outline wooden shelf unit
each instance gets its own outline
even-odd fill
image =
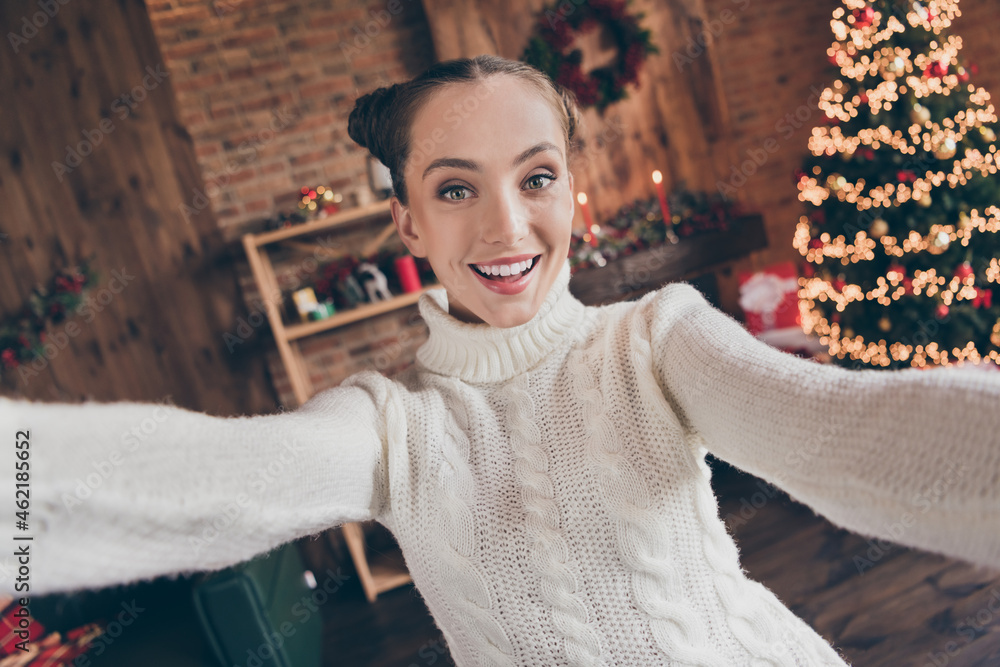
[[[320,232],[351,229],[358,225],[390,218],[389,201],[382,201],[371,205],[336,213],[326,218],[272,231],[246,234],[241,238],[253,276],[265,306],[267,317],[283,364],[289,377],[296,401],[300,406],[316,393],[298,342],[303,338],[414,304],[425,291],[438,285],[425,286],[420,292],[405,293],[384,301],[364,304],[324,319],[306,323],[286,324],[282,316],[283,297],[266,246]],[[368,600],[373,603],[379,594],[410,582],[411,578],[403,566],[391,559],[378,559],[370,563],[366,552],[361,525],[354,523],[344,523],[341,529]],[[388,227],[365,248],[373,253],[392,232]]]

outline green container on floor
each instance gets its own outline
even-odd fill
[[[307,581],[306,571],[295,543],[291,542],[271,552],[222,571],[201,575],[193,587],[194,604],[204,633],[219,663],[225,667],[321,667],[322,635],[322,618],[319,611],[311,611],[313,590]]]

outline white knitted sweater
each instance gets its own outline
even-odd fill
[[[1000,374],[967,367],[919,371],[851,371],[802,359],[767,346],[686,283],[669,284],[637,301],[587,308],[570,294],[568,260],[541,309],[528,324],[505,329],[461,322],[448,314],[444,290],[429,290],[418,303],[431,335],[417,353],[418,363],[393,380],[366,370],[317,395],[293,413],[224,418],[153,403],[48,404],[0,399],[0,432],[8,442],[4,484],[12,485],[14,431],[31,429],[31,593],[93,588],[172,573],[221,568],[344,521],[378,520],[396,535],[412,575],[459,666],[845,665],[829,644],[762,585],[746,578],[710,487],[705,450],[788,491],[841,527],[993,566],[1000,566]],[[3,589],[12,593],[15,571],[3,572]],[[13,492],[3,491],[11,515]]]

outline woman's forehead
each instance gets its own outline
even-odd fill
[[[493,76],[481,81],[447,84],[433,94],[415,117],[411,135],[411,154],[417,167],[441,156],[466,157],[475,154],[484,155],[515,154],[532,145],[546,141],[553,143],[562,151],[564,140],[561,123],[551,105],[530,83],[511,76]]]

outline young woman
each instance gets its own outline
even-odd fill
[[[856,372],[803,360],[765,345],[686,283],[669,284],[633,302],[586,308],[568,292],[573,180],[568,168],[579,117],[572,97],[531,67],[498,57],[442,62],[413,80],[359,98],[349,123],[350,136],[390,167],[394,188],[392,212],[399,234],[414,256],[427,257],[444,288],[427,292],[418,303],[430,333],[411,368],[393,379],[362,371],[289,413],[227,419],[149,403],[54,405],[0,398],[2,434],[30,429],[32,472],[32,589],[36,594],[129,582],[171,573],[221,568],[346,521],[378,520],[397,537],[410,571],[458,665],[598,665],[809,666],[846,664],[834,649],[762,585],[746,578],[710,487],[706,451],[773,483],[844,528],[979,563],[1000,567],[1000,376],[970,368]],[[3,589],[14,592],[10,569]]]

